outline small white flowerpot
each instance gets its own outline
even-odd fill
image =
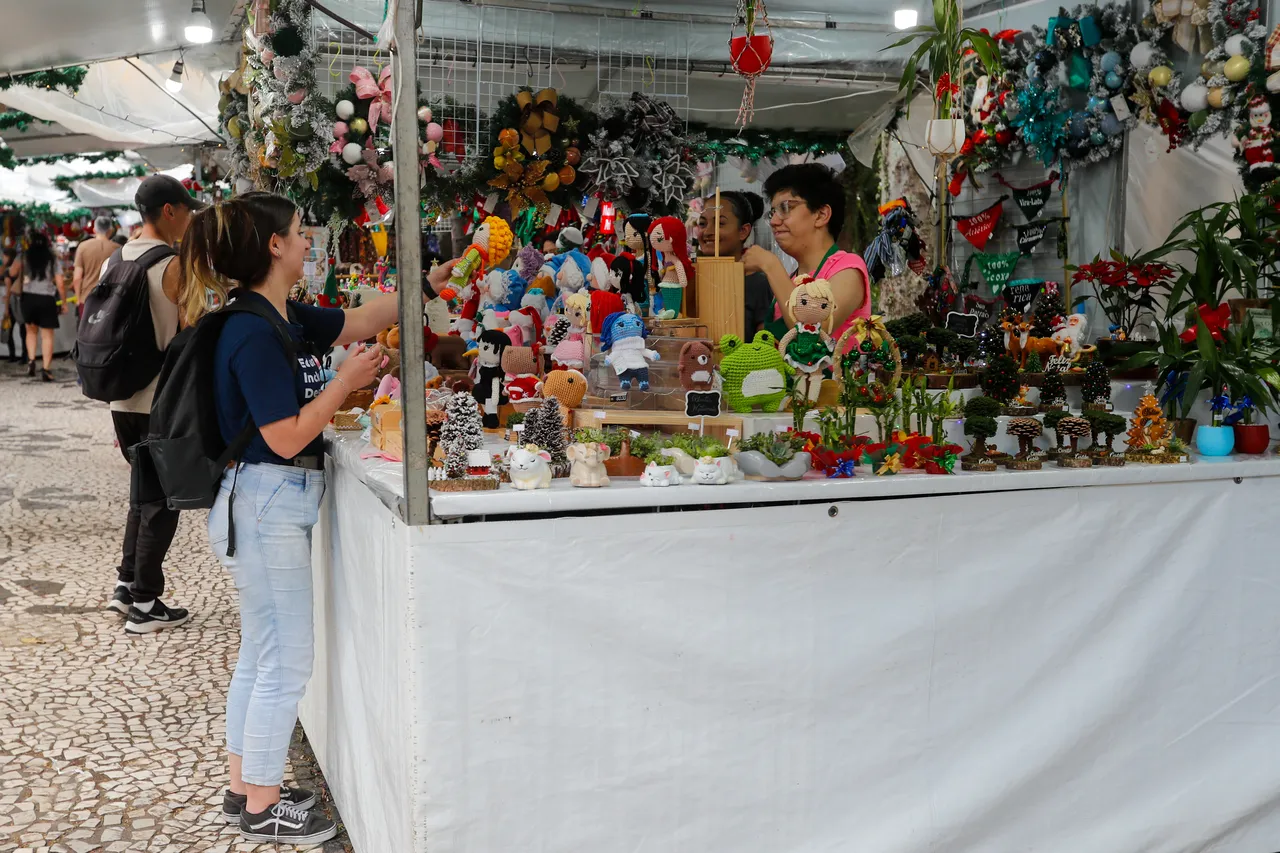
[[[953,158],[959,154],[965,140],[966,134],[965,123],[963,119],[954,118],[950,119],[931,119],[927,125],[926,147],[934,156],[945,159]]]

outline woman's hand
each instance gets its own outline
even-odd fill
[[[354,351],[343,361],[338,370],[337,375],[346,385],[348,391],[363,388],[372,383],[383,360],[383,354],[380,346],[367,347],[362,343],[356,346]]]
[[[758,245],[752,245],[745,249],[742,258],[745,274],[752,274],[760,271],[768,274],[773,268],[782,269],[781,262],[772,252]]]
[[[442,262],[429,272],[428,277],[428,283],[437,295],[445,288],[448,283],[455,265],[460,262],[461,258],[456,258],[446,262]]]

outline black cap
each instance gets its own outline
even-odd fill
[[[207,203],[196,198],[177,179],[166,175],[156,174],[143,179],[135,195],[135,205],[140,210],[155,209],[162,208],[165,204],[184,205],[192,210],[199,210],[206,207]]]

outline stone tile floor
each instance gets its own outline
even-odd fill
[[[28,380],[23,368],[0,361],[0,853],[143,853],[232,853],[276,849],[242,842],[219,819],[225,776],[224,725],[225,695],[239,646],[236,590],[209,551],[202,513],[184,513],[167,565],[167,602],[191,609],[194,618],[184,627],[138,639],[125,636],[122,616],[102,609],[114,583],[128,490],[128,468],[117,449],[107,408],[80,396],[70,363],[58,360],[52,385]],[[332,809],[330,797],[298,728],[288,778],[320,792],[323,804]],[[351,850],[344,834],[323,847],[325,853]]]

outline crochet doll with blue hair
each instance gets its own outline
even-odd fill
[[[601,332],[601,348],[608,353],[605,359],[605,364],[613,367],[618,377],[621,390],[629,391],[633,382],[637,382],[641,391],[648,391],[650,386],[648,362],[657,361],[661,358],[657,351],[645,348],[645,339],[648,334],[643,321],[637,316],[624,312],[620,312],[611,315],[605,319]]]

